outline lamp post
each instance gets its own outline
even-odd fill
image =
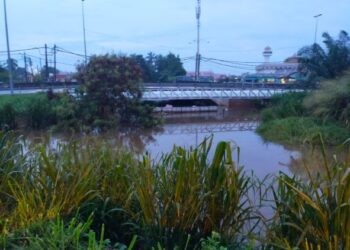
[[[314,17],[316,21],[315,27],[315,31],[314,44],[316,44],[317,40],[318,26],[319,17],[323,16],[321,15],[323,14],[317,14],[319,15],[315,15]]]
[[[11,93],[12,96],[13,94],[13,78],[12,67],[12,63],[10,49],[9,37],[8,30],[7,14],[6,1],[7,0],[3,0],[4,8],[5,27],[6,37],[7,48],[8,62],[9,80],[10,89]]]
[[[86,0],[82,0],[82,14],[83,28],[84,44],[84,49],[85,61],[85,65],[87,62],[87,52],[86,37],[85,19],[84,1]]]

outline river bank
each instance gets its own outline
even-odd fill
[[[304,143],[320,143],[320,136],[326,145],[331,146],[339,145],[346,141],[350,136],[350,130],[346,122],[335,119],[332,116],[318,115],[309,107],[305,103],[314,98],[312,92],[308,93],[298,93],[286,94],[274,97],[268,107],[262,110],[261,115],[261,123],[257,130],[258,133],[266,140],[290,146],[294,146],[298,147]],[[331,107],[329,108],[338,109],[335,107]],[[341,108],[339,108],[339,112],[341,112]]]

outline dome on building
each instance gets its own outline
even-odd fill
[[[272,51],[271,47],[267,46],[267,48],[266,46],[263,52],[264,55],[272,55]]]
[[[272,51],[271,47],[267,46],[268,47],[265,47],[264,51],[268,51],[266,52],[270,51],[272,52]]]

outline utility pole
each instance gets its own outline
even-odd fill
[[[315,27],[315,31],[314,44],[318,43],[317,42],[317,38],[318,28],[319,17],[320,17],[323,15],[321,14],[317,14],[319,15],[315,15],[314,17],[316,21]]]
[[[33,82],[34,75],[33,66],[32,60],[29,56],[28,60],[29,58],[28,62],[29,61],[30,70],[31,76],[31,82]]]
[[[82,13],[83,29],[84,44],[84,48],[85,62],[85,66],[87,63],[87,51],[86,36],[85,20],[85,16],[84,1],[86,0],[82,0]]]
[[[199,81],[200,75],[200,63],[201,59],[200,50],[200,31],[201,25],[200,21],[201,15],[201,0],[197,0],[196,16],[197,22],[197,50],[196,57],[195,74],[195,80],[198,81]]]
[[[49,74],[48,63],[48,55],[47,48],[47,44],[45,44],[45,82],[48,82],[49,78]]]
[[[56,59],[57,47],[55,44],[53,49],[54,51],[54,82],[56,82],[57,74],[57,63]]]
[[[27,64],[27,60],[26,53],[24,53],[24,58],[25,72],[25,80],[27,84],[28,82],[28,77]]]
[[[11,55],[10,50],[9,35],[8,28],[7,15],[6,0],[3,0],[4,10],[5,25],[6,37],[7,48],[8,62],[9,80],[10,89],[11,93],[12,96],[14,92],[13,91],[14,86],[13,85],[13,73]]]

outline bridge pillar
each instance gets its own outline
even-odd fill
[[[256,101],[254,100],[246,100],[230,99],[229,102],[229,106],[227,107],[234,109],[245,109],[254,108],[256,105]]]
[[[229,106],[230,100],[228,99],[212,99],[213,103],[214,101],[218,106],[227,107],[227,109],[230,105]]]
[[[227,99],[212,99],[217,105],[223,107],[227,108],[231,108],[235,109],[236,108],[254,108],[256,104],[256,102],[255,100],[251,100]]]

